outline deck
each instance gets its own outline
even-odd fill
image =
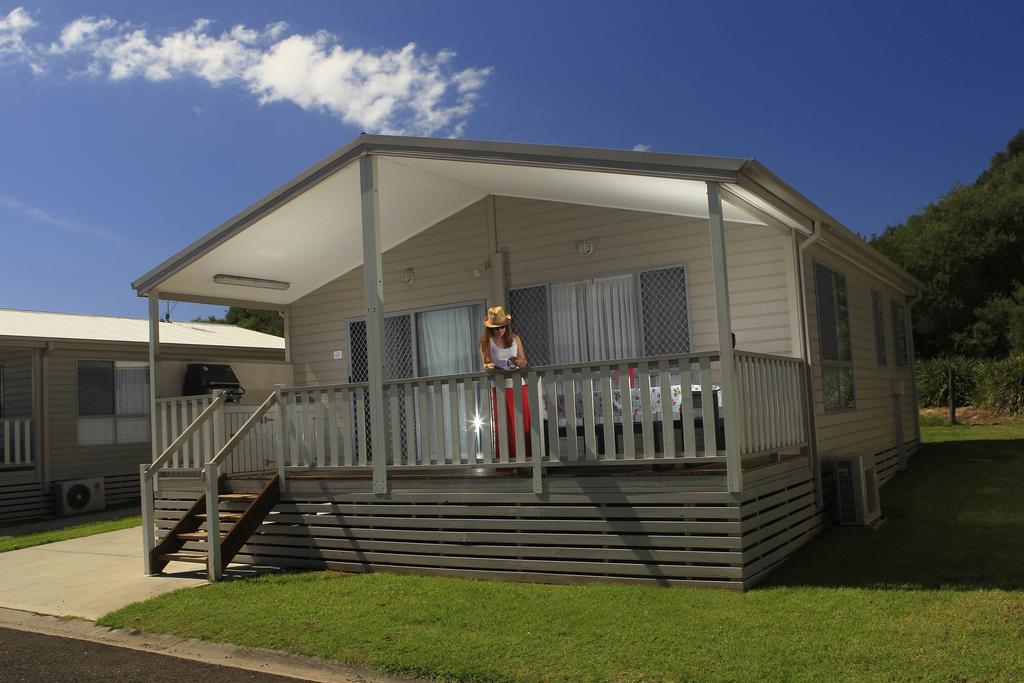
[[[738,403],[742,412],[729,422],[715,378],[717,354],[686,355],[535,369],[511,377],[473,374],[385,382],[384,414],[371,416],[365,384],[280,388],[259,406],[224,406],[224,396],[162,399],[155,418],[164,452],[141,473],[144,505],[157,534],[148,540],[147,556],[156,568],[168,558],[208,562],[214,579],[229,561],[284,567],[323,568],[345,571],[391,571],[554,582],[606,580],[747,589],[821,529],[812,463],[807,451],[799,386],[801,366],[793,359],[748,354],[737,359],[738,374],[748,391]]]

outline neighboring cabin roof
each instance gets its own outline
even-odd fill
[[[148,344],[149,338],[147,319],[11,309],[0,309],[0,340],[94,341],[99,342]],[[160,344],[207,347],[218,347],[275,351],[284,349],[285,342],[283,338],[226,324],[185,322],[160,322]]]

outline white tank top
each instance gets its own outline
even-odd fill
[[[518,357],[518,351],[517,344],[514,338],[509,348],[502,348],[497,346],[492,337],[490,341],[490,354],[491,362],[498,368],[503,370],[507,368],[509,359]],[[512,378],[507,378],[505,384],[506,388],[513,387]],[[525,385],[525,378],[523,382]]]
[[[490,343],[490,354],[491,362],[497,367],[504,370],[508,365],[507,360],[518,357],[518,351],[515,338],[509,348],[501,348],[491,338]]]

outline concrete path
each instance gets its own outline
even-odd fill
[[[116,531],[8,552],[0,554],[0,607],[58,616],[76,616],[94,620],[123,606],[181,588],[205,584],[204,566],[184,563],[170,563],[162,576],[144,576],[142,566],[142,535],[139,527]]]

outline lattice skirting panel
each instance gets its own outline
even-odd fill
[[[418,489],[413,481],[383,498],[366,493],[366,482],[330,480],[290,480],[285,496],[235,561],[282,567],[331,569],[350,572],[382,571],[545,582],[619,581],[672,585],[694,585],[743,590],[762,578],[821,529],[821,519],[814,507],[813,479],[805,458],[765,468],[738,501],[723,490],[700,490],[686,481],[691,477],[575,477],[550,480],[552,492],[540,499],[528,492],[529,481],[422,480]],[[156,497],[159,532],[164,534],[198,495],[198,483],[162,486]],[[262,481],[229,479],[231,491],[255,490]]]

